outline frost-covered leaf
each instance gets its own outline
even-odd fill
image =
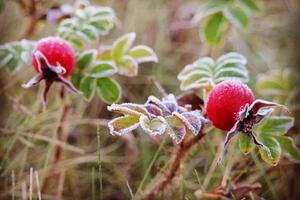
[[[201,119],[201,115],[199,111],[193,111],[191,112],[185,112],[181,114],[174,112],[173,115],[174,115],[180,119],[187,129],[188,130],[194,135],[198,135],[199,132],[201,128],[202,124]]]
[[[257,0],[240,0],[240,1],[245,7],[251,11],[256,12],[262,11],[261,10],[261,8]]]
[[[275,165],[279,162],[281,154],[281,148],[279,142],[275,139],[271,137],[265,136],[260,135],[260,140],[265,146],[269,148],[272,158],[269,156],[265,149],[261,148],[260,147],[259,152],[261,156],[264,161],[270,164]]]
[[[99,54],[96,59],[102,60],[111,61],[115,63],[118,70],[117,72],[121,75],[132,77],[138,75],[138,64],[146,62],[157,62],[158,58],[154,52],[150,47],[143,45],[138,45],[132,48],[131,48],[135,39],[136,35],[134,32],[123,35],[115,41],[112,46],[105,46],[99,49]]]
[[[121,136],[126,134],[136,129],[139,125],[139,118],[138,116],[134,116],[124,115],[126,116],[119,117],[112,120],[108,123],[108,126],[112,135],[117,135]]]
[[[32,51],[34,47],[35,43],[35,41],[25,40],[20,40],[22,41],[17,41],[8,43],[1,45],[0,46],[0,68],[4,67],[5,66],[11,71],[15,71],[21,67],[30,63],[31,63],[31,59]]]
[[[82,47],[85,42],[90,42],[96,40],[101,35],[105,35],[110,31],[113,26],[116,17],[112,9],[108,7],[102,7],[88,6],[80,10],[77,10],[72,18],[62,20],[58,28],[58,33],[57,31],[58,36],[64,39],[70,41],[74,45],[78,47]]]
[[[273,116],[265,119],[255,127],[255,131],[257,134],[268,135],[283,135],[293,126],[294,122],[294,118],[286,116]]]
[[[80,90],[83,94],[83,95],[88,101],[91,100],[91,99],[94,95],[96,84],[96,80],[94,78],[90,77],[84,77],[81,81],[80,86]]]
[[[178,105],[175,97],[172,93],[161,100],[153,96],[150,96],[147,101],[143,104],[124,103],[120,104],[113,104],[107,107],[109,111],[117,112],[122,114],[126,116],[134,116],[139,117],[139,124],[144,131],[149,134],[154,136],[163,134],[163,133],[167,132],[176,144],[180,143],[183,139],[187,131],[197,136],[201,128],[202,120],[206,121],[200,112],[201,111],[189,111],[184,107]]]
[[[173,114],[171,113],[176,112],[177,112],[177,104],[175,99],[175,101],[170,99],[163,99],[163,101],[162,101],[157,98],[153,96],[149,96],[147,101],[146,104],[149,105],[154,105],[153,106],[153,108],[150,106],[149,107],[149,109],[154,109],[153,113],[159,113],[159,115],[163,115],[163,113]],[[156,111],[155,112],[156,106],[159,111],[160,112]]]
[[[170,116],[165,117],[165,119],[168,124],[167,130],[166,131],[170,136],[176,144],[178,144],[183,140],[186,133],[186,129],[185,126],[179,118],[175,116],[170,115]]]
[[[300,154],[299,150],[295,144],[292,138],[285,136],[275,136],[275,138],[279,143],[283,152],[284,153],[291,157],[291,158],[296,160],[300,160]]]
[[[239,28],[244,28],[248,25],[249,21],[248,17],[244,10],[240,7],[236,6],[228,6],[228,7],[224,9],[223,13],[226,18],[232,23],[236,26],[241,27]]]
[[[106,77],[110,76],[117,72],[117,69],[114,63],[113,62],[105,61],[98,61],[92,68],[90,76],[95,78],[99,78]]]
[[[120,104],[113,104],[109,106],[108,105],[108,110],[111,111],[120,113],[126,115],[133,115],[142,116],[140,115],[152,116],[148,112],[144,106],[138,104],[130,103],[124,103]]]
[[[96,80],[96,84],[97,92],[98,96],[100,97],[102,101],[109,104],[114,103],[119,101],[121,97],[121,88],[117,82],[110,78],[106,78],[99,78]]]
[[[138,63],[131,57],[126,55],[122,57],[117,64],[118,72],[119,74],[130,77],[135,76],[138,74]]]
[[[78,68],[82,70],[91,65],[94,60],[95,60],[97,53],[97,51],[93,49],[92,50],[88,50],[84,51],[77,56],[76,60],[76,64]]]
[[[248,136],[244,133],[240,133],[239,136],[239,147],[241,151],[245,154],[247,154],[252,151],[254,147],[253,142],[250,138],[249,136]]]
[[[247,61],[245,57],[235,52],[231,52],[222,56],[216,61],[214,78],[216,83],[227,80],[231,80],[233,79],[238,80],[244,82],[248,82],[248,71],[246,67]]]
[[[134,40],[135,40],[136,34],[133,32],[122,36],[115,41],[112,46],[112,56],[114,60],[120,60],[123,55],[128,53],[129,50],[133,44]]]
[[[230,80],[235,79],[244,82],[248,82],[248,72],[246,67],[247,61],[245,57],[235,52],[231,52],[220,57],[216,62],[208,57],[204,57],[199,59],[193,63],[185,66],[185,68],[178,74],[178,78],[181,82],[180,88],[183,90],[197,89],[206,88],[210,86],[210,85],[214,85],[226,80]]]
[[[145,108],[146,108],[148,112],[155,116],[163,116],[163,110],[162,112],[161,108],[154,104],[145,104]]]
[[[112,55],[112,47],[110,46],[102,46],[101,48],[100,46],[99,52],[97,56],[97,59],[100,60],[111,61],[113,60]]]
[[[207,74],[210,75],[212,69],[215,64],[214,60],[212,58],[208,57],[204,57],[197,60],[191,64],[186,65],[184,69],[178,74],[178,78],[179,80],[183,80],[186,76],[196,70]]]
[[[143,115],[140,118],[140,125],[143,130],[150,135],[156,136],[157,135],[161,135],[166,131],[167,125],[167,124],[163,117],[158,117],[153,119],[149,119],[147,116]]]
[[[155,53],[150,47],[143,45],[138,45],[129,50],[129,56],[130,56],[134,59],[135,59],[137,63],[150,62],[158,62],[158,59]]]
[[[204,27],[204,34],[206,41],[210,44],[215,45],[220,44],[223,39],[225,30],[226,20],[222,14],[223,13],[217,13],[211,16],[210,16],[206,23]]]
[[[198,10],[196,14],[193,19],[193,22],[197,22],[204,18],[205,17],[214,14],[223,10],[223,8],[227,6],[227,4],[231,1],[227,0],[211,0],[198,9]]]

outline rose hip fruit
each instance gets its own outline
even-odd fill
[[[51,66],[56,67],[60,66],[64,68],[65,72],[60,74],[63,75],[61,76],[67,77],[71,74],[75,67],[75,56],[72,47],[65,41],[64,40],[57,37],[47,37],[49,38],[42,39],[38,42],[33,52],[32,61],[33,66],[36,72],[40,73],[41,71],[40,66],[39,68],[38,56],[36,56],[36,53],[39,52],[48,60],[48,64],[53,65]]]
[[[28,83],[21,85],[25,88],[29,88],[37,84],[42,80],[45,80],[45,87],[42,96],[42,100],[44,105],[46,105],[47,101],[48,92],[53,82],[57,82],[61,84],[72,92],[79,93],[75,88],[66,78],[71,75],[75,67],[75,56],[72,47],[64,40],[57,37],[48,37],[41,40],[37,42],[36,46],[33,51],[32,62],[33,66],[35,70],[38,74],[31,79]]]
[[[206,110],[208,118],[210,119],[214,126],[218,128],[223,130],[228,131],[232,128],[238,119],[238,115],[241,110],[246,104],[250,105],[254,100],[254,96],[250,88],[242,82],[234,80],[229,80],[220,83],[214,87],[208,97]]]

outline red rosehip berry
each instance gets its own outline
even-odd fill
[[[57,37],[49,37],[40,40],[36,45],[35,49],[33,50],[32,63],[35,70],[38,74],[34,77],[27,83],[22,85],[25,88],[29,88],[37,84],[42,80],[45,80],[45,86],[42,98],[44,105],[46,105],[48,92],[53,82],[57,82],[61,84],[72,92],[79,93],[75,88],[66,78],[71,75],[75,67],[75,56],[72,47],[64,40]]]
[[[254,100],[254,96],[250,88],[246,85],[239,81],[233,80],[225,81],[216,85],[210,93],[208,97],[206,110],[208,118],[209,118],[214,126],[218,128],[223,130],[228,131],[232,128],[238,119],[238,115],[241,110],[246,104],[250,105]]]
[[[48,61],[48,65],[50,65],[54,67],[63,67],[65,71],[64,73],[60,73],[62,76],[67,77],[71,74],[74,69],[75,65],[75,56],[72,47],[65,41],[64,40],[57,37],[49,37],[47,38],[41,39],[37,44],[33,51],[32,62],[33,66],[36,71],[36,72],[40,73],[41,71],[38,59],[40,58],[36,54],[40,52],[47,60]]]

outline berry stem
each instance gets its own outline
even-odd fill
[[[154,199],[156,199],[159,194],[163,191],[164,191],[167,186],[171,183],[173,179],[176,175],[176,172],[179,170],[180,166],[186,155],[191,149],[194,145],[198,143],[205,135],[206,134],[201,131],[203,130],[200,130],[199,134],[196,136],[190,139],[179,144],[175,151],[172,155],[173,155],[169,162],[169,165],[168,170],[147,187],[146,190],[145,194],[141,199],[149,200]]]

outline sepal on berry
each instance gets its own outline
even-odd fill
[[[227,133],[222,149],[218,158],[218,163],[221,163],[224,154],[229,144],[233,137],[239,133],[247,135],[258,148],[264,149],[268,156],[268,157],[272,159],[272,155],[270,149],[261,142],[258,139],[254,131],[253,130],[254,125],[255,125],[261,122],[264,118],[268,117],[272,113],[274,109],[271,107],[283,107],[285,111],[286,110],[288,109],[284,106],[273,102],[257,99],[251,105],[247,104],[244,106],[238,114],[238,118],[235,124],[234,125]]]

